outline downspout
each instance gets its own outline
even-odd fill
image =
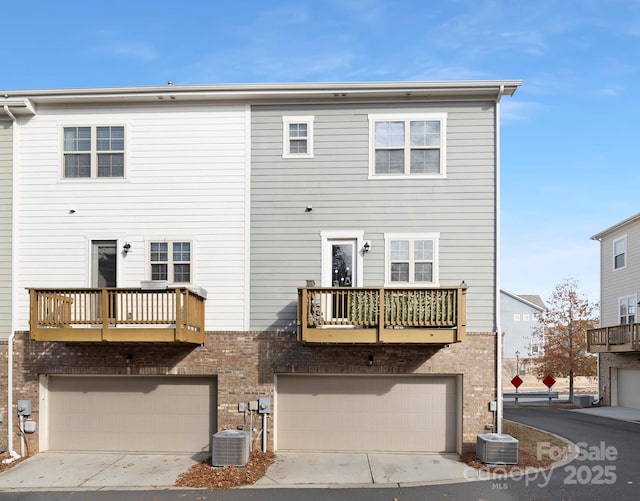
[[[15,199],[16,193],[15,178],[13,182],[12,205],[12,259],[11,298],[12,302],[11,313],[11,331],[7,342],[8,358],[7,389],[7,420],[8,426],[7,445],[10,456],[10,458],[3,460],[4,464],[9,463],[21,457],[13,448],[13,429],[14,425],[13,402],[13,345],[15,338],[16,303],[14,293],[15,289],[14,284],[17,260],[15,234],[16,222]],[[12,178],[15,174],[15,169],[17,152],[15,147],[16,121],[15,115],[10,111],[8,106],[4,105],[4,111],[12,120],[14,125],[13,130],[13,147],[12,170]]]
[[[503,340],[501,326],[500,303],[500,195],[500,100],[504,93],[504,85],[500,85],[499,91],[496,100],[496,196],[496,222],[495,230],[496,234],[495,283],[495,308],[496,330],[496,389],[497,414],[496,433],[502,433],[503,404],[502,393]]]

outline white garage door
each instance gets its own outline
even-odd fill
[[[214,378],[125,376],[120,377],[48,376],[48,433],[50,450],[86,451],[157,452],[187,452],[192,453],[210,450],[211,435],[216,431],[216,384]]]
[[[278,375],[276,382],[276,441],[278,450],[345,451],[451,452],[456,451],[457,423],[456,376],[304,376]]]
[[[617,369],[618,379],[618,399],[617,406],[626,407],[640,409],[640,370],[636,369]]]

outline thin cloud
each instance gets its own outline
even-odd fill
[[[500,114],[502,122],[509,121],[526,121],[531,119],[542,110],[542,106],[538,103],[529,101],[524,101],[508,98],[502,98],[500,105]]]
[[[123,56],[142,61],[153,61],[159,58],[159,53],[152,47],[148,44],[144,43],[137,43],[125,43],[106,47],[106,52],[119,56]]]

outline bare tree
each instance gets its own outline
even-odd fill
[[[592,376],[596,374],[597,359],[595,355],[588,353],[586,349],[586,334],[588,329],[598,327],[598,305],[579,293],[577,281],[571,278],[566,278],[563,282],[557,285],[546,303],[547,308],[541,315],[536,334],[542,334],[544,341],[544,353],[539,357],[531,360],[535,365],[539,376],[550,374],[557,377],[569,377],[569,400],[573,401],[574,376]]]

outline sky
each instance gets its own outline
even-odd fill
[[[568,278],[577,279],[579,291],[593,301],[599,301],[599,243],[589,237],[638,212],[640,174],[637,147],[640,142],[640,0],[322,0],[272,1],[60,0],[24,0],[4,4],[0,56],[0,90],[165,85],[169,79],[176,84],[486,80],[523,80],[515,95],[501,100],[501,287],[517,294],[537,294],[547,300],[556,285]]]

